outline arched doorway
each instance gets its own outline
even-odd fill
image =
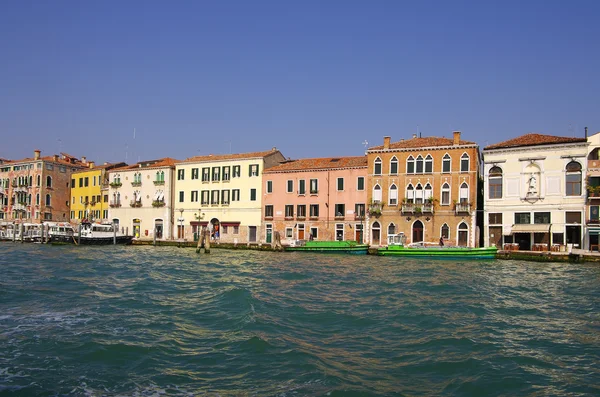
[[[461,222],[458,227],[458,245],[461,246],[468,246],[468,234],[469,236],[468,226],[465,222]]]
[[[413,223],[412,232],[412,243],[416,243],[423,242],[424,240],[424,228],[423,223],[419,220],[418,220]]]
[[[163,237],[163,220],[161,219],[156,219],[154,228],[155,236],[158,239],[162,239]]]
[[[211,232],[211,238],[214,240],[219,240],[220,236],[220,222],[217,218],[213,218],[210,222],[209,229]]]
[[[140,236],[141,223],[140,219],[136,219],[138,218],[134,219],[133,220],[133,235],[135,238],[139,238]]]
[[[380,245],[381,229],[380,223],[376,221],[376,222],[373,223],[372,228],[372,245]]]

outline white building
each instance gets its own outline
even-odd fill
[[[527,134],[520,137],[485,147],[483,151],[484,169],[484,246],[496,245],[500,248],[530,250],[564,249],[569,246],[581,249],[584,245],[584,221],[586,201],[586,179],[588,143],[586,138],[561,137],[538,134]]]

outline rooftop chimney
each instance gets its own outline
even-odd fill
[[[588,136],[588,127],[585,127],[585,137],[587,140]]]
[[[84,164],[86,164],[87,160],[85,156],[82,156],[81,158],[81,162]]]
[[[34,150],[34,159],[37,160],[41,157],[40,156],[41,151],[39,149],[35,149],[37,150]]]
[[[94,168],[95,164],[95,163],[94,161],[90,161],[89,164],[89,168]]]
[[[460,143],[460,138],[461,132],[459,131],[453,131],[453,145],[459,145]]]
[[[58,161],[59,157],[59,156],[55,154],[54,156],[53,154],[53,159],[54,161]]]
[[[390,136],[384,136],[384,143],[383,145],[384,149],[389,149],[390,145],[390,138],[391,140]]]
[[[417,134],[415,132],[412,136],[413,139],[417,138]]]

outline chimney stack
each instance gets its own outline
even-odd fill
[[[95,163],[94,161],[90,161],[89,164],[89,168],[94,168],[95,164]]]
[[[34,150],[34,158],[35,160],[39,160],[41,152],[39,149],[35,149],[37,150]]]
[[[585,127],[585,137],[587,140],[588,136],[588,127]]]
[[[54,156],[53,154],[53,159],[54,161],[58,161],[59,160],[59,156],[55,154]]]
[[[384,143],[383,148],[385,149],[389,149],[390,145],[390,141],[391,137],[389,136],[384,136]]]
[[[453,145],[459,145],[460,143],[460,138],[461,132],[459,131],[453,131]]]
[[[85,156],[82,156],[81,158],[81,162],[84,164],[88,163],[87,162],[87,160]]]
[[[415,132],[412,136],[413,139],[417,138],[417,134]]]

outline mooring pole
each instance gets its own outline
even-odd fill
[[[80,245],[81,239],[82,228],[82,224],[80,222],[78,229],[79,233],[78,231],[78,245]]]

